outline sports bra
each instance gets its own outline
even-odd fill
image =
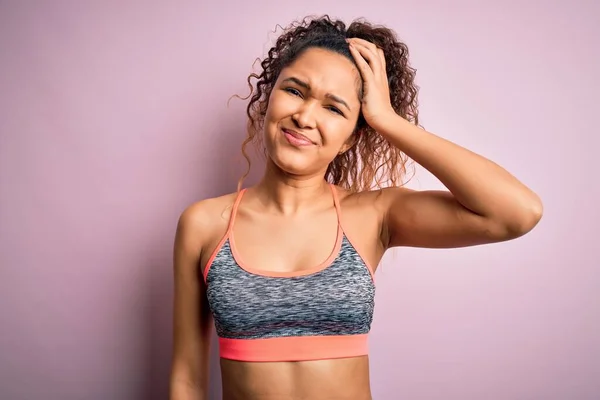
[[[226,233],[209,259],[203,275],[206,285],[206,293],[218,337],[220,357],[239,361],[258,362],[298,361],[354,357],[368,354],[368,336],[373,318],[375,289],[373,271],[359,254],[342,229],[341,210],[335,186],[330,184],[338,222],[337,239],[333,250],[326,260],[314,268],[292,272],[268,272],[249,266],[242,261],[236,249],[232,231],[238,207],[245,191],[241,190],[235,199]]]

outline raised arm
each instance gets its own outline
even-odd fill
[[[388,237],[387,247],[402,246],[431,247],[459,247],[510,240],[521,236],[533,229],[541,218],[543,209],[541,201],[534,192],[497,164],[456,144],[416,127],[396,115],[389,114],[389,120],[382,124],[381,130],[391,142],[432,173],[447,187],[450,191],[415,191],[404,188],[393,188],[384,190],[385,209]]]
[[[204,281],[200,272],[199,261],[205,234],[202,228],[202,218],[197,206],[192,206],[182,213],[178,223],[174,247],[174,291],[173,350],[170,380],[170,400],[204,400],[208,398],[208,376],[210,340],[212,321],[206,298]]]
[[[393,188],[383,191],[384,233],[387,247],[401,246],[434,247],[459,247],[508,240],[521,236],[533,229],[542,216],[542,202],[534,192],[497,164],[460,146],[427,131],[422,130],[397,114],[391,104],[384,51],[373,44],[362,39],[354,38],[349,40],[351,50],[363,79],[362,113],[368,124],[391,143],[433,174],[447,187],[450,191],[414,191],[403,188]]]

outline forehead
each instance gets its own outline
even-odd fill
[[[352,98],[358,98],[358,90],[360,83],[360,75],[355,65],[346,57],[337,53],[327,50],[319,48],[310,48],[302,53],[296,60],[287,67],[283,69],[280,75],[280,79],[285,79],[293,76],[306,81],[311,86],[311,90],[318,92],[328,92],[346,97],[350,100]]]

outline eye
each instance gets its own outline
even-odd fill
[[[330,106],[326,108],[330,109],[329,110],[333,112],[342,116],[344,116],[344,115],[338,108],[333,106]]]
[[[286,88],[284,88],[284,92],[285,91],[295,96],[297,96],[301,97],[302,95],[302,93],[298,90],[294,88],[290,87]]]

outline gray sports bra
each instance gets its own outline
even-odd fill
[[[240,262],[235,247],[235,242],[231,233],[238,207],[245,191],[240,191],[234,203],[227,231],[208,261],[204,274],[208,300],[219,339],[220,357],[242,361],[298,361],[361,356],[368,354],[367,338],[373,318],[375,289],[372,269],[365,263],[344,232],[341,223],[341,210],[335,186],[330,185],[338,218],[338,232],[335,247],[328,259],[315,268],[289,273],[256,271]]]

